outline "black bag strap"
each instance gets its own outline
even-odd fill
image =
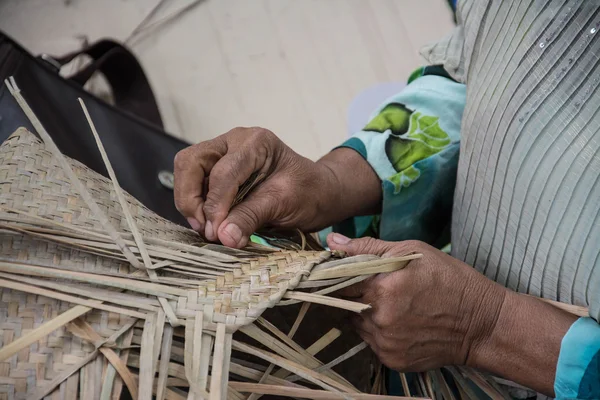
[[[87,66],[68,79],[82,86],[98,71],[104,75],[112,89],[116,107],[138,116],[164,129],[163,123],[157,103],[149,82],[139,62],[134,54],[121,44],[111,40],[105,39],[96,42],[83,49],[53,59],[62,66],[71,61],[79,55],[86,54],[94,60]]]

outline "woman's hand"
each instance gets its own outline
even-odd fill
[[[371,347],[385,365],[399,371],[424,371],[447,365],[463,365],[467,363],[473,349],[492,331],[501,309],[507,290],[486,278],[467,265],[424,243],[411,241],[401,242],[388,242],[367,238],[350,241],[339,234],[331,234],[327,239],[331,249],[342,250],[351,255],[362,254],[374,254],[384,257],[400,256],[420,252],[424,257],[412,261],[402,270],[387,274],[377,275],[357,285],[351,286],[340,292],[341,296],[372,305],[372,309],[355,317],[356,326],[361,336]]]
[[[388,274],[380,274],[340,292],[343,297],[370,304],[373,308],[355,317],[356,326],[361,336],[372,348],[384,364],[395,370],[417,372],[449,365],[464,365],[485,370],[552,396],[555,372],[561,341],[576,317],[540,300],[513,292],[488,279],[468,265],[422,242],[409,241],[393,243],[369,238],[352,240],[335,233],[327,237],[330,249],[345,251],[350,255],[375,254],[384,257],[400,256],[420,252],[424,257],[411,261],[404,269]]]
[[[175,203],[178,209],[188,220],[193,229],[202,232],[208,240],[219,241],[228,246],[239,248],[244,246],[253,232],[264,225],[299,228],[306,231],[313,231],[353,215],[358,215],[376,209],[381,200],[381,183],[365,159],[351,149],[337,149],[318,162],[314,162],[295,153],[270,131],[260,128],[236,128],[216,138],[190,147],[179,152],[175,159]],[[264,174],[266,178],[237,206],[231,207],[240,186],[256,172]]]

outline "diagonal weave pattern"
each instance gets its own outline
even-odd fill
[[[178,299],[175,310],[179,317],[193,317],[196,311],[204,311],[208,321],[244,325],[251,322],[267,308],[278,302],[285,291],[296,286],[304,274],[308,274],[314,265],[323,262],[331,256],[328,252],[279,252],[258,257],[249,257],[243,263],[235,262],[224,263],[217,268],[215,279],[201,281],[197,290],[188,291]],[[85,203],[76,192],[53,156],[38,138],[21,128],[0,147],[0,207],[15,209],[59,222],[101,232],[102,228]],[[33,261],[48,266],[107,274],[126,274],[132,270],[128,263],[62,247],[56,244],[34,238],[5,233],[1,236],[2,253],[1,258],[10,261]],[[202,245],[201,239],[195,232],[165,220],[153,213],[128,194],[127,199],[141,233],[145,237],[180,243]],[[109,180],[103,177],[76,161],[70,160],[72,166],[77,175],[91,193],[114,227],[126,235],[130,232]]]
[[[61,372],[75,365],[83,360],[95,350],[92,344],[73,335],[64,328],[60,328],[30,346],[22,350],[5,362],[0,363],[0,399],[14,400],[25,399],[39,387],[45,386]],[[5,346],[50,319],[54,318],[72,307],[69,303],[59,301],[42,296],[6,289],[0,289],[0,347]],[[118,314],[101,311],[92,311],[86,315],[85,320],[97,331],[109,337],[131,319]],[[93,363],[86,368],[95,373],[102,373],[102,364]],[[77,388],[77,382],[71,379],[64,383],[63,390],[70,386]],[[101,377],[97,376],[97,381],[101,381]]]
[[[57,399],[118,399],[124,384],[134,399],[174,399],[245,400],[244,392],[253,393],[248,399],[256,400],[263,394],[329,399],[366,398],[391,400],[388,396],[366,395],[332,368],[368,347],[363,341],[326,364],[314,356],[342,334],[334,328],[305,349],[292,340],[312,302],[360,313],[371,306],[325,296],[341,288],[360,282],[374,274],[397,271],[422,254],[385,259],[367,255],[341,259],[327,251],[277,251],[254,245],[240,251],[204,243],[194,232],[160,219],[120,189],[85,104],[80,102],[112,180],[107,180],[61,154],[11,78],[5,83],[45,143],[22,128],[0,147],[0,280],[0,304],[7,312],[0,312],[0,398]],[[466,377],[492,398],[503,396],[498,384],[474,370],[448,367],[461,393],[472,391]],[[268,307],[304,302],[287,334],[261,316]],[[434,398],[437,390],[446,399],[454,397],[440,370],[418,375],[420,392]],[[370,393],[380,393],[384,390],[382,369],[378,368]],[[233,338],[236,330],[265,347],[268,351]],[[247,355],[270,363],[268,368],[247,360]],[[320,392],[294,383],[300,380],[321,388]],[[307,239],[300,233],[303,249]],[[239,193],[252,188],[244,186]]]
[[[24,269],[33,266],[53,267],[59,272],[68,270],[118,278],[139,279],[140,284],[149,284],[147,276],[137,273],[107,239],[105,247],[79,249],[61,244],[60,239],[79,236],[65,227],[84,228],[101,236],[103,228],[73,187],[53,155],[39,139],[24,129],[20,129],[0,147],[0,219],[4,228],[0,231],[1,261],[20,263],[20,268],[2,269],[0,276],[26,284],[52,288],[55,283],[65,284],[66,294],[80,294],[86,287],[110,298],[119,299],[120,309],[149,316],[161,309],[155,297],[149,296],[145,302],[118,287],[99,287],[98,283],[78,284]],[[196,233],[158,217],[130,196],[125,196],[145,242],[153,244],[153,262],[164,262],[172,269],[159,270],[159,284],[177,317],[183,320],[202,316],[209,331],[215,329],[215,324],[226,324],[231,331],[255,321],[266,308],[272,307],[316,265],[330,258],[330,252],[287,251],[275,252],[256,251],[240,251],[235,258],[215,252],[217,246],[205,244]],[[61,328],[0,364],[0,398],[16,399],[25,398],[94,352],[94,346]],[[0,345],[5,346],[72,307],[71,303],[37,295],[34,289],[26,293],[3,286],[0,308]],[[114,226],[134,249],[130,231],[110,181],[77,162],[69,159],[72,168]],[[131,319],[125,315],[97,310],[87,314],[82,318],[104,337],[108,337]],[[45,230],[33,229],[34,223],[42,221],[46,224],[51,220],[63,227],[64,237],[44,236]],[[94,362],[85,366],[79,373],[96,375],[96,382],[101,382],[101,365]],[[199,261],[213,269],[208,276],[193,272]],[[60,392],[69,393],[68,385],[74,385],[72,377],[62,383]],[[193,284],[181,283],[191,275],[197,277]],[[99,257],[97,251],[104,251],[110,257]],[[165,248],[166,243],[172,243],[176,250]]]

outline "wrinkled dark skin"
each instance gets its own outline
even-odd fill
[[[370,304],[373,308],[354,318],[355,324],[360,335],[371,347],[382,362],[392,369],[403,371],[424,371],[448,365],[465,365],[489,371],[544,393],[553,395],[554,377],[561,340],[576,317],[537,299],[515,293],[490,280],[466,264],[424,243],[416,241],[388,242],[369,238],[350,240],[339,234],[332,234],[327,238],[330,248],[346,252],[350,255],[375,254],[384,257],[391,257],[418,253],[424,256],[410,262],[404,269],[388,274],[380,274],[342,291],[340,295],[352,300]]]
[[[355,324],[360,335],[372,348],[384,364],[401,371],[421,371],[452,364],[469,366],[491,372],[553,397],[555,372],[561,341],[576,317],[537,299],[512,292],[490,280],[463,262],[421,242],[387,242],[368,238],[354,240],[333,233],[327,239],[331,249],[344,251],[351,255],[368,254],[390,257],[416,253],[424,254],[422,258],[412,261],[402,270],[373,277],[340,293],[344,297],[371,304],[372,309],[356,317]],[[335,150],[315,163],[294,152],[271,132],[261,128],[236,128],[217,138],[189,147],[178,154],[175,160],[175,203],[194,229],[204,233],[207,239],[237,248],[245,246],[253,232],[265,225],[315,231],[353,216],[374,214],[381,209],[382,195],[381,182],[368,163],[354,150],[344,148]],[[239,187],[255,172],[265,173],[266,178],[242,203],[230,208]]]
[[[276,227],[299,228],[305,231],[314,231],[353,215],[375,210],[381,199],[380,185],[374,172],[357,153],[349,149],[338,149],[316,163],[294,152],[271,132],[261,128],[236,128],[214,139],[194,145],[178,153],[175,159],[175,205],[188,220],[193,229],[203,232],[208,240],[220,242],[231,247],[240,248],[247,244],[250,235],[265,224]],[[267,178],[240,204],[229,210],[240,185],[246,181],[255,172],[265,173]],[[351,176],[342,171],[352,169]]]

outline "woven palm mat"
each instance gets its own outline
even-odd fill
[[[370,306],[326,296],[339,289],[359,282],[374,274],[398,270],[420,254],[388,259],[367,255],[348,258],[325,251],[302,234],[270,234],[278,249],[252,244],[240,251],[204,242],[197,233],[160,218],[121,189],[85,105],[81,103],[111,180],[62,155],[21,95],[12,77],[6,84],[42,140],[21,127],[0,148],[0,399],[118,399],[123,393],[137,399],[258,399],[262,394],[300,398],[329,399],[385,399],[383,372],[363,343],[355,335],[344,331],[345,312],[364,312]],[[449,367],[454,392],[465,398],[476,398],[468,379],[492,398],[502,398],[506,395],[493,379],[471,370]],[[456,398],[440,370],[418,374],[412,393],[448,399]],[[238,192],[238,197],[252,190],[252,179]],[[403,378],[404,393],[412,391]],[[587,310],[568,310],[585,316]]]
[[[56,156],[39,138],[21,128],[0,147],[0,285],[2,292],[0,307],[0,398],[118,398],[125,383],[134,398],[247,398],[240,392],[260,389],[266,393],[282,394],[282,388],[297,390],[288,394],[297,396],[307,389],[355,394],[370,389],[371,377],[379,371],[365,345],[346,330],[332,329],[331,321],[344,324],[343,309],[358,311],[364,306],[306,292],[334,288],[357,279],[346,269],[350,266],[376,267],[390,262],[372,257],[341,259],[326,251],[278,250],[253,245],[241,251],[203,242],[197,233],[162,219],[125,193],[125,199],[150,258],[154,279],[143,267],[143,258],[111,180],[99,175],[76,161],[63,158],[138,261],[136,269],[106,231],[106,227],[77,190]],[[309,305],[279,308],[269,314],[272,324],[261,316],[267,308],[307,301],[333,305],[336,309],[320,306],[317,313],[306,313]],[[356,371],[352,384],[332,369],[354,354],[351,370]],[[329,353],[326,364],[313,356],[327,348],[342,352],[342,361]],[[289,328],[296,331],[299,344],[288,337]],[[254,389],[245,382],[260,382]],[[310,281],[311,270],[318,279]]]

